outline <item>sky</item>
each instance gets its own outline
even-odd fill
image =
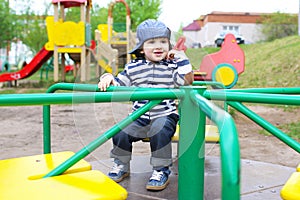
[[[299,4],[300,0],[206,0],[208,1],[200,0],[161,0],[164,2],[161,6],[162,10],[162,14],[160,15],[159,20],[163,21],[172,31],[178,31],[181,25],[184,27],[188,25],[201,16],[211,13],[213,11],[238,12],[248,12],[271,13],[275,12],[290,13],[299,13]],[[108,7],[108,4],[113,0],[92,0],[93,4],[97,4],[101,7]],[[35,0],[34,6],[38,10],[42,6],[44,2],[51,2],[51,0]],[[12,4],[18,0],[10,0]],[[130,11],[134,13],[134,10]]]

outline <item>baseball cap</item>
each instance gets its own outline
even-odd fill
[[[134,54],[137,50],[142,48],[143,43],[147,40],[155,38],[161,38],[161,37],[170,39],[171,33],[170,29],[163,23],[160,21],[158,21],[153,19],[149,19],[144,21],[137,27],[137,36],[138,42],[134,48],[128,53],[130,54]]]

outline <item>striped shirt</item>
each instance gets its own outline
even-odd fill
[[[133,60],[125,66],[125,68],[114,80],[121,86],[145,87],[150,88],[175,88],[184,85],[184,77],[186,73],[192,72],[192,67],[188,59],[167,60],[163,60],[156,63],[145,60],[146,59],[142,60]],[[176,107],[175,100],[171,99],[166,99],[146,113],[141,118],[153,119],[159,117],[168,115],[172,113],[176,113]],[[134,111],[137,110],[148,102],[148,100],[141,100],[133,102],[132,110]]]

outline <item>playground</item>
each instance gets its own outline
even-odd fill
[[[62,58],[62,67],[59,66],[59,56],[68,53],[81,63],[74,70],[80,77],[80,81],[84,82],[90,79],[90,57],[92,53],[99,66],[96,77],[104,69],[115,74],[118,70],[115,64],[119,62],[116,55],[120,49],[108,53],[112,58],[105,56],[105,52],[112,50],[105,42],[109,42],[112,46],[118,43],[129,50],[130,32],[125,37],[127,42],[119,41],[114,44],[110,35],[112,19],[110,12],[107,25],[98,27],[104,33],[108,31],[108,37],[104,37],[98,31],[94,42],[89,36],[88,27],[89,21],[89,2],[85,4],[77,2],[81,9],[81,21],[75,24],[58,20],[64,16],[60,6],[67,7],[71,4],[62,4],[54,0],[54,17],[47,17],[48,42],[41,49],[30,63],[18,72],[8,73],[0,75],[0,82],[15,81],[26,78],[37,72],[45,61],[53,56],[53,68],[54,82],[61,82],[51,86],[46,94],[15,94],[1,95],[0,102],[1,150],[1,177],[9,183],[0,187],[2,191],[0,198],[14,198],[18,195],[26,195],[22,198],[59,198],[66,193],[71,194],[69,199],[122,199],[128,197],[129,200],[142,199],[218,199],[279,199],[283,187],[293,172],[299,177],[299,157],[300,148],[298,140],[293,140],[274,126],[300,121],[300,106],[289,111],[278,106],[247,104],[254,103],[293,105],[299,106],[299,88],[266,88],[230,89],[237,83],[239,75],[245,71],[245,55],[232,34],[227,34],[219,52],[204,55],[200,65],[194,66],[195,81],[193,87],[182,87],[178,89],[163,89],[153,90],[146,88],[111,87],[109,92],[101,93],[95,89],[96,85],[63,83],[67,72]],[[105,176],[112,164],[109,153],[112,146],[110,138],[132,121],[164,99],[179,99],[178,110],[181,114],[180,129],[180,139],[172,142],[174,163],[172,167],[171,184],[168,188],[160,193],[152,193],[145,190],[143,183],[151,171],[149,164],[149,142],[139,142],[134,145],[132,168],[132,174],[128,180],[118,184]],[[131,104],[127,102],[148,98],[148,104],[130,115]],[[289,188],[283,192],[286,195],[298,198],[298,184],[288,184]],[[55,33],[65,33],[72,34],[72,27],[82,33],[74,40],[66,41],[64,36]],[[206,141],[207,126],[215,127],[217,137],[211,141]],[[173,48],[177,50],[186,50],[184,37],[180,37]],[[73,91],[50,94],[58,89]],[[12,188],[23,186],[17,195]],[[263,128],[272,134],[260,134]],[[227,105],[236,112],[227,111]],[[222,103],[226,102],[225,106],[215,106]],[[130,19],[125,26],[130,27]],[[127,20],[130,13],[127,8]],[[113,3],[108,11],[112,11]]]
[[[122,106],[121,103],[103,103],[91,105],[87,104],[62,106],[63,105],[52,105],[52,133],[52,150],[53,152],[70,151],[77,152],[100,134],[109,129],[120,116],[116,116],[113,112]],[[0,107],[0,112],[6,115],[0,115],[0,126],[2,127],[1,142],[1,160],[6,159],[27,156],[42,154],[42,106],[16,107]],[[273,136],[267,136],[258,133],[261,128],[246,118],[241,115],[237,115],[235,121],[239,134],[239,139],[241,154],[241,158],[254,161],[259,161],[263,163],[270,163],[282,166],[286,166],[294,169],[299,164],[298,153],[287,146]],[[300,120],[300,113],[298,109],[292,112],[285,112],[281,109],[259,106],[250,106],[251,109],[272,123],[285,123],[289,120]],[[112,148],[110,140],[84,159],[90,162],[102,167],[103,172],[108,171],[111,163],[107,161],[109,158],[109,150]],[[134,147],[134,154],[138,159],[142,159],[149,155],[149,145],[141,142],[137,142]],[[206,144],[206,156],[208,160],[220,155],[219,144]],[[269,188],[263,185],[265,180],[261,180],[261,185],[256,185],[256,189],[274,195],[275,199],[279,199],[279,188]],[[177,144],[173,142],[173,153],[175,158],[177,151]],[[95,125],[95,119],[91,120],[89,116],[97,117],[99,124]],[[174,188],[177,183],[174,179],[171,183],[170,188]],[[147,165],[149,160],[144,160]],[[76,116],[73,111],[76,111]],[[19,130],[22,126],[22,131]],[[81,117],[81,120],[77,119]],[[168,199],[167,197],[162,199]],[[159,194],[154,195],[159,196]]]

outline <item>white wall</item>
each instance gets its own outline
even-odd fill
[[[207,46],[215,46],[214,42],[216,35],[222,31],[223,30],[223,26],[239,26],[239,30],[241,35],[245,38],[245,43],[255,43],[263,39],[263,36],[260,31],[260,25],[249,23],[226,23],[210,22],[205,25],[200,31],[196,32],[190,32],[184,31],[183,34],[187,37],[192,37],[196,38],[194,40],[198,42],[200,42],[202,47]]]

